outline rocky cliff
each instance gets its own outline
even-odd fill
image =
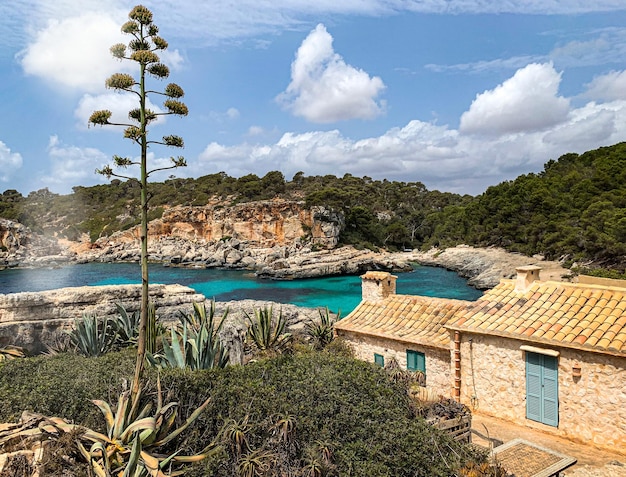
[[[94,315],[101,319],[108,317],[113,318],[117,315],[116,303],[122,305],[129,314],[139,310],[141,299],[141,285],[121,285],[68,288],[39,292],[29,292],[10,294],[0,294],[0,346],[15,345],[25,348],[30,354],[35,354],[46,350],[46,344],[54,343],[58,335],[73,328],[76,320]],[[300,329],[305,322],[319,317],[318,309],[311,308],[303,308],[292,305],[250,300],[218,302],[215,305],[217,316],[221,316],[228,309],[228,319],[220,336],[233,352],[231,363],[239,362],[241,353],[235,351],[240,345],[247,326],[246,314],[253,316],[256,309],[273,306],[276,314],[281,310],[290,329]],[[192,303],[206,301],[204,296],[185,286],[150,284],[150,299],[157,306],[157,318],[166,325],[178,321],[179,312],[189,313],[192,309]]]
[[[251,246],[264,248],[289,245],[300,239],[305,239],[315,246],[326,248],[332,248],[337,245],[339,236],[344,223],[343,215],[315,206],[307,209],[302,202],[282,200],[271,200],[245,203],[227,207],[221,203],[210,204],[206,206],[182,206],[166,209],[161,219],[150,221],[148,234],[150,239],[176,238],[194,241],[214,242],[232,238],[247,243]],[[127,231],[118,233],[99,242],[109,244],[126,243],[136,241],[140,230],[136,227]]]
[[[0,269],[4,267],[10,267],[25,264],[31,264],[54,261],[58,261],[63,262],[68,260],[71,253],[65,249],[54,239],[33,233],[29,228],[19,223],[0,218]]]

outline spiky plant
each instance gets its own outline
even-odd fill
[[[155,366],[162,368],[168,367],[197,370],[202,369],[224,368],[228,363],[229,358],[228,353],[221,341],[219,334],[228,315],[227,309],[216,327],[215,305],[212,300],[208,312],[204,303],[193,303],[193,314],[181,313],[179,318],[181,323],[180,328],[172,327],[170,331],[170,341],[164,340],[162,352],[157,354],[147,353],[148,362]]]
[[[341,318],[341,314],[340,310],[334,318],[333,318],[327,306],[324,310],[318,310],[320,316],[319,320],[311,320],[305,324],[305,332],[311,342],[316,349],[323,349],[334,340],[334,324]]]
[[[272,306],[258,309],[253,312],[255,316],[253,320],[249,314],[244,311],[245,316],[248,322],[248,328],[247,335],[248,341],[256,347],[260,351],[266,351],[278,353],[284,352],[288,347],[292,340],[292,334],[285,331],[287,323],[286,319],[283,315],[281,310],[277,319],[274,319]]]
[[[84,356],[91,357],[100,356],[112,350],[116,340],[116,333],[111,320],[108,317],[100,322],[95,315],[90,316],[86,315],[81,320],[75,320],[75,326],[73,330],[69,332],[70,341],[78,353]]]
[[[18,346],[11,345],[7,345],[7,346],[0,348],[0,362],[11,359],[22,358],[26,356],[25,350]]]

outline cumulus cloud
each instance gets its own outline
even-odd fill
[[[522,69],[494,90],[487,116],[493,127],[498,128],[493,110],[497,111],[495,99],[502,98],[507,107],[515,106],[519,115],[526,116],[530,110],[542,115],[541,101],[562,110],[555,120],[537,123],[524,119],[519,123],[510,123],[497,134],[468,134],[461,128],[457,129],[435,123],[412,120],[403,127],[390,129],[381,135],[357,140],[347,137],[337,130],[300,133],[286,132],[277,142],[268,144],[241,144],[229,146],[214,142],[208,145],[198,159],[191,164],[191,171],[197,175],[222,171],[237,177],[252,172],[262,175],[271,170],[281,170],[287,178],[301,170],[311,175],[335,174],[340,176],[346,173],[400,181],[417,180],[424,182],[428,188],[474,194],[481,193],[486,187],[530,171],[539,171],[549,159],[555,159],[568,152],[581,152],[621,141],[626,134],[626,99],[602,103],[590,102],[579,108],[570,108],[567,99],[557,97],[556,87],[560,77],[550,65],[535,65]],[[545,80],[543,85],[532,85],[542,93],[523,94],[531,79]],[[534,109],[519,103],[535,101]],[[503,113],[499,121],[507,121],[508,115]]]
[[[347,64],[333,49],[333,39],[324,26],[320,23],[304,40],[296,53],[296,57],[291,66],[291,82],[285,91],[277,97],[277,101],[294,114],[313,122],[324,123],[353,119],[371,119],[384,112],[384,103],[376,100],[386,87],[380,77],[371,77],[364,71]]]
[[[88,12],[81,15],[59,20],[50,20],[45,28],[38,32],[34,40],[21,54],[20,62],[26,74],[32,75],[65,87],[74,88],[84,91],[98,91],[103,89],[106,78],[116,71],[123,70],[123,64],[113,58],[108,51],[112,44],[125,41],[119,29],[120,15],[115,17],[105,13]]]
[[[533,63],[517,71],[514,76],[501,84],[494,89],[478,94],[468,110],[461,116],[460,125],[460,131],[469,134],[497,135],[542,130],[556,125],[566,120],[569,110],[569,100],[563,97],[558,96],[558,89],[561,79],[561,74],[556,71],[552,64],[539,64]]]
[[[597,100],[609,100],[607,101],[626,99],[626,71],[612,71],[604,75],[597,76],[588,84],[586,85],[587,89],[584,95],[586,97]]]
[[[0,182],[8,182],[11,178],[12,174],[21,168],[23,162],[22,157],[19,153],[13,152],[11,150],[4,142],[0,141]]]
[[[49,171],[40,177],[40,184],[56,192],[69,193],[74,185],[88,185],[103,182],[103,178],[95,173],[96,169],[102,167],[109,162],[109,158],[102,152],[94,148],[83,148],[62,143],[58,136],[54,135],[49,138],[48,153],[50,160]]]

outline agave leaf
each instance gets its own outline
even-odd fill
[[[140,439],[138,434],[136,435],[134,440],[132,449],[129,457],[128,462],[124,470],[123,477],[134,477],[137,473],[137,469],[142,448]]]
[[[130,396],[129,391],[123,391],[120,395],[114,420],[114,425],[109,433],[109,437],[113,439],[118,438],[124,430],[127,424],[126,422],[129,400]]]
[[[195,421],[209,404],[211,396],[204,401],[202,405],[197,408],[187,419],[183,425],[168,435],[164,438],[154,443],[154,446],[158,447],[166,444],[176,437],[181,433]]]
[[[118,438],[123,442],[127,442],[127,440],[131,434],[137,431],[149,430],[154,433],[156,429],[156,421],[154,417],[147,417],[134,421],[127,426]]]
[[[110,434],[110,430],[114,427],[115,422],[113,413],[108,403],[102,400],[92,400],[92,402],[100,409],[104,416],[106,424],[107,432],[108,430]]]
[[[159,461],[157,458],[142,450],[141,453],[141,457],[144,463],[146,469],[152,477],[168,477],[160,471],[159,465]]]

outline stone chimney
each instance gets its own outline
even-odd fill
[[[368,271],[368,272],[361,276],[362,282],[362,301],[380,301],[391,295],[395,295],[396,291],[396,283],[397,277],[387,272]]]
[[[522,293],[528,291],[533,282],[538,281],[540,273],[541,267],[536,266],[532,265],[523,266],[516,268],[517,276],[515,286],[515,291]]]

